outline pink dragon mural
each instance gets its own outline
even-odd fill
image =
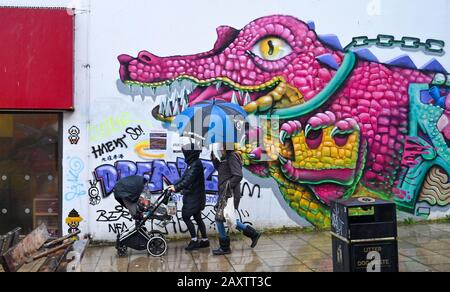
[[[153,116],[160,121],[169,122],[179,113],[188,107],[205,100],[217,99],[237,103],[252,115],[278,118],[282,120],[280,127],[276,129],[263,125],[248,132],[249,141],[256,141],[251,137],[263,136],[262,143],[250,142],[241,150],[245,159],[245,164],[254,174],[275,179],[286,202],[299,215],[317,227],[328,227],[330,223],[330,212],[328,207],[330,200],[358,196],[373,196],[395,200],[401,210],[416,213],[417,202],[426,202],[431,206],[447,206],[450,202],[449,193],[438,191],[448,189],[450,154],[448,149],[450,134],[450,93],[447,72],[437,60],[433,59],[419,69],[406,54],[383,64],[367,49],[356,49],[356,45],[343,48],[335,35],[316,35],[314,24],[304,22],[290,16],[273,15],[257,19],[240,30],[225,26],[217,28],[218,38],[211,51],[189,56],[158,57],[147,51],[141,51],[137,57],[122,55],[118,57],[120,64],[120,78],[125,84],[149,88],[157,95],[166,96],[152,111]],[[395,43],[388,35],[387,46]],[[433,42],[427,42],[425,46],[431,50]],[[416,46],[421,40],[411,39]]]

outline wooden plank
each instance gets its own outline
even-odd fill
[[[58,246],[54,247],[50,249],[44,249],[43,251],[39,252],[28,258],[27,257],[26,263],[29,263],[37,260],[43,258],[47,258],[45,257],[51,256],[58,251],[64,249],[68,248],[73,245],[74,242],[72,241],[68,241]]]
[[[89,239],[82,239],[84,240],[79,240],[74,244],[73,249],[74,251],[79,253],[80,254],[80,258],[81,260],[84,256],[87,249],[89,245],[90,241]]]
[[[72,249],[61,264],[57,271],[60,272],[73,272],[80,271],[81,263],[82,260],[89,245],[90,241],[89,239],[82,239],[84,240],[79,240],[75,242]]]
[[[81,233],[81,230],[79,230],[75,232],[67,235],[60,238],[58,238],[49,242],[44,245],[44,248],[50,248],[67,240]]]
[[[4,237],[4,239],[3,243],[1,247],[0,254],[4,255],[10,248],[12,243],[14,234],[12,232],[8,232]]]
[[[3,244],[5,240],[5,236],[1,235],[0,236],[0,256],[2,256],[3,252],[2,254],[2,250]]]
[[[10,248],[14,247],[14,246],[20,242],[20,235],[22,230],[23,229],[19,227],[10,232],[14,233],[13,234],[12,242],[11,243]]]
[[[43,224],[26,236],[22,241],[12,248],[9,249],[4,255],[4,261],[3,266],[6,272],[16,272],[24,264],[26,260],[40,249],[43,245],[50,237],[50,236],[46,227],[45,224]]]
[[[3,255],[2,250],[3,244],[5,240],[5,236],[1,235],[0,236],[0,266],[3,267]]]
[[[38,272],[56,272],[58,269],[60,265],[64,260],[69,252],[72,248],[72,246],[69,246],[65,248],[57,251],[48,256],[45,261],[42,265],[38,270]]]

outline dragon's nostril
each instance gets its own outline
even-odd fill
[[[143,51],[139,53],[138,58],[141,62],[148,63],[152,62],[154,56],[150,53],[146,51]]]
[[[323,135],[323,129],[316,129],[318,130],[313,130],[309,131],[307,136],[306,137],[306,142],[309,148],[311,149],[315,149],[319,148],[320,144],[322,143]]]

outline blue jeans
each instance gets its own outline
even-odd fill
[[[225,228],[224,222],[222,222],[216,221],[217,230],[219,234],[220,239],[226,239],[227,235]],[[236,220],[236,229],[240,231],[241,232],[248,226],[239,221],[241,220]]]

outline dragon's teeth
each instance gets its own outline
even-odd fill
[[[164,113],[165,117],[171,117],[173,113],[172,112],[172,105],[170,101],[168,101],[168,103],[166,105],[165,111]]]
[[[232,96],[231,103],[238,104],[239,104],[236,94],[235,90],[234,92],[233,90]]]
[[[183,98],[185,94],[186,90],[186,87],[183,85],[179,91],[178,94],[179,99]]]
[[[153,87],[148,89],[149,95],[153,94],[155,98],[159,98],[159,114],[160,114],[166,117],[171,117],[179,114],[185,110],[189,107],[189,95],[199,86],[194,82],[185,78],[185,80],[177,80],[173,82],[169,85],[164,85],[153,88]],[[237,97],[237,93],[235,93],[234,102],[239,104],[239,98]],[[220,84],[216,84],[219,89],[222,84],[221,81]]]
[[[244,106],[249,105],[247,104],[251,103],[251,98],[248,92],[247,92],[244,97]]]
[[[151,88],[147,87],[144,89],[144,91],[146,95],[147,96],[151,98],[154,98],[153,92]]]
[[[173,115],[177,115],[180,114],[180,109],[179,102],[177,99],[173,105],[172,115],[173,113]]]
[[[240,104],[244,98],[243,97],[240,92],[237,92],[236,95],[239,102]]]
[[[188,94],[192,93],[196,88],[197,86],[196,84],[190,81],[189,80],[187,84],[188,84],[189,93]]]
[[[187,107],[187,103],[186,98],[182,98],[181,101],[181,110],[183,113],[184,109],[185,111]]]
[[[174,90],[172,90],[170,97],[170,101],[172,104],[175,103],[176,100],[178,100],[178,94],[176,89]]]
[[[165,101],[163,97],[161,97],[160,100],[159,110],[159,114],[163,115],[165,112]]]
[[[219,91],[221,86],[222,86],[222,82],[219,81],[216,85],[216,90]]]

